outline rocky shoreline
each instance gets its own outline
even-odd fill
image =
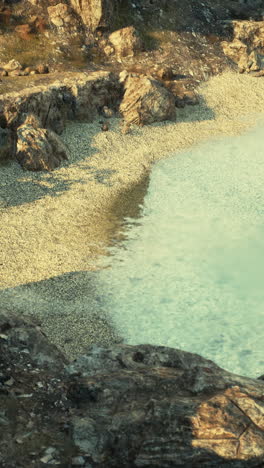
[[[62,162],[61,166],[50,172],[23,171],[14,159],[0,168],[2,205],[1,210],[2,227],[1,244],[1,304],[18,313],[26,313],[37,316],[50,339],[71,359],[84,352],[88,345],[99,341],[105,345],[121,341],[111,325],[111,317],[105,317],[95,298],[101,294],[96,289],[96,277],[93,272],[99,268],[98,261],[101,255],[107,254],[107,246],[116,238],[122,236],[122,220],[124,216],[137,216],[147,188],[149,171],[155,161],[211,138],[238,134],[255,125],[263,109],[263,81],[248,75],[241,75],[231,72],[214,78],[198,88],[200,104],[177,109],[177,118],[175,122],[157,123],[153,126],[133,127],[129,133],[123,134],[120,127],[121,119],[114,117],[108,118],[109,131],[102,131],[99,116],[92,122],[68,122],[66,129],[60,137],[70,154],[69,159]],[[24,95],[30,95],[32,104],[38,95],[35,88],[30,88]],[[104,72],[99,84],[109,75]],[[21,100],[17,102],[22,106],[25,101]]]
[[[23,1],[0,3],[0,175],[1,211],[0,416],[0,465],[5,468],[53,466],[116,467],[262,467],[264,463],[264,379],[250,379],[229,373],[202,357],[175,349],[149,345],[127,346],[100,309],[100,293],[96,287],[96,270],[100,269],[99,256],[107,254],[107,245],[122,237],[123,219],[127,215],[138,216],[146,192],[152,163],[210,138],[239,134],[263,120],[264,97],[263,69],[264,65],[264,13],[261,1],[237,2],[228,0],[195,2],[139,0],[133,2],[105,0],[85,2],[72,1],[64,2]]]
[[[1,464],[5,468],[54,466],[69,467],[82,466],[87,468],[96,467],[169,467],[173,466],[259,468],[264,464],[264,446],[263,405],[264,383],[262,379],[250,379],[226,372],[212,362],[194,354],[161,346],[141,345],[137,346],[119,345],[104,347],[94,345],[87,349],[86,354],[70,364],[56,348],[50,344],[38,325],[15,315],[9,311],[0,313],[0,345],[1,351],[0,374],[0,423],[2,428],[0,440]]]

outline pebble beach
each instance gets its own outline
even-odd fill
[[[23,171],[14,160],[0,166],[0,214],[1,218],[0,255],[0,299],[3,308],[23,314],[32,315],[39,320],[45,333],[70,359],[74,359],[92,343],[112,344],[121,340],[111,323],[111,318],[100,313],[100,292],[96,287],[96,276],[100,269],[98,261],[102,255],[107,255],[107,247],[122,236],[122,220],[124,216],[137,216],[145,195],[152,166],[156,161],[208,140],[224,136],[241,134],[264,118],[264,79],[247,75],[227,72],[200,85],[198,91],[201,98],[199,105],[177,109],[177,120],[173,122],[164,122],[140,128],[134,127],[125,136],[121,131],[121,119],[109,118],[109,131],[103,133],[98,119],[92,123],[69,122],[61,138],[69,148],[70,159],[53,172],[36,173]]]

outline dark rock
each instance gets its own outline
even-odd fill
[[[105,122],[105,124],[104,122],[101,126],[101,130],[104,131],[108,131],[109,129],[109,124]]]
[[[0,126],[0,161],[3,160],[10,159],[13,155],[13,144],[11,132],[6,128],[1,128]]]
[[[22,70],[23,67],[22,66],[17,60],[13,59],[10,60],[10,61],[2,66],[6,71],[11,72],[17,70]]]
[[[47,340],[38,323],[23,317],[17,317],[10,310],[0,313],[0,424],[3,429],[0,438],[1,465],[9,468],[24,467],[39,468],[40,463],[63,466],[82,466],[102,468],[164,467],[221,468],[261,468],[264,463],[264,406],[263,402],[264,384],[262,380],[245,378],[225,371],[211,361],[194,354],[167,347],[148,345],[115,345],[105,348],[95,345],[89,347],[86,354],[71,363],[67,363],[62,354]]]

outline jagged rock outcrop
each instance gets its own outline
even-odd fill
[[[90,31],[94,32],[98,28],[107,28],[111,23],[114,11],[114,4],[113,0],[70,0],[71,5],[75,11],[80,17],[83,23]]]
[[[27,116],[22,125],[18,127],[17,131],[16,148],[16,158],[23,168],[23,169],[36,171],[45,170],[51,171],[60,165],[62,161],[68,159],[68,150],[67,148],[56,133],[49,129],[41,128],[41,124],[38,118],[32,114]]]
[[[120,105],[120,111],[123,116],[126,125],[130,126],[131,124],[142,125],[165,120],[174,120],[176,115],[175,108],[175,98],[171,92],[164,87],[162,83],[151,78],[143,75],[130,74],[125,71],[120,73],[120,81],[124,83],[124,87],[125,91],[123,99]]]
[[[109,37],[109,41],[113,46],[117,57],[134,56],[138,52],[143,49],[143,43],[139,35],[139,34],[133,26],[130,26],[113,32]]]
[[[258,71],[264,68],[264,21],[232,21],[233,31],[233,42],[222,41],[223,52],[234,61],[238,66],[240,71],[243,72]]]
[[[226,372],[211,361],[194,354],[167,347],[148,345],[113,345],[106,348],[95,345],[88,348],[87,353],[71,363],[67,363],[63,356],[44,336],[39,325],[21,317],[17,317],[10,311],[2,311],[0,315],[0,460],[1,466],[10,468],[25,467],[36,468],[49,465],[95,467],[99,468],[134,467],[211,467],[261,468],[264,463],[264,380],[251,379]]]
[[[112,73],[100,71],[91,73],[65,73],[63,77],[50,78],[38,85],[26,87],[20,91],[3,94],[0,98],[0,121],[4,121],[7,127],[15,129],[22,124],[26,114],[35,114],[39,119],[43,128],[48,128],[60,134],[64,129],[66,120],[80,120],[85,119],[91,122],[105,105],[116,110],[121,96],[121,85]]]

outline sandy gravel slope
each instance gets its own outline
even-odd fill
[[[199,91],[202,97],[201,105],[177,110],[177,122],[168,122],[141,128],[134,128],[129,135],[120,134],[120,119],[110,119],[110,132],[101,132],[99,123],[69,123],[63,137],[70,150],[71,160],[51,173],[36,173],[24,172],[16,162],[0,166],[0,214],[1,218],[0,287],[0,299],[3,306],[18,311],[31,313],[40,318],[46,332],[69,356],[74,357],[89,344],[96,341],[107,343],[118,339],[107,317],[100,316],[100,291],[96,291],[96,260],[119,231],[123,215],[137,216],[138,204],[142,203],[148,180],[148,172],[155,161],[209,138],[240,133],[264,117],[264,79],[228,72],[201,85]]]

